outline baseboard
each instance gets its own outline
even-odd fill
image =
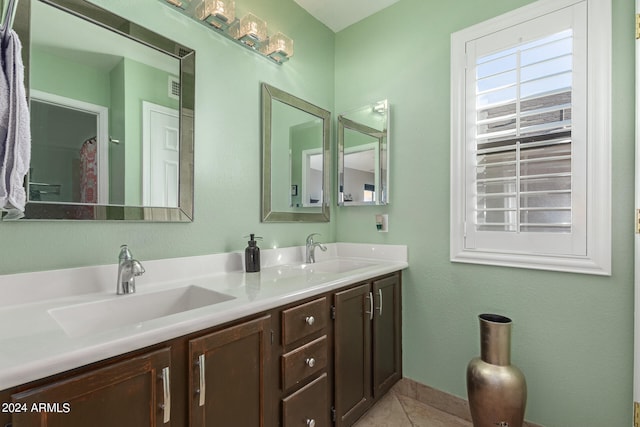
[[[436,389],[407,378],[403,378],[394,385],[393,389],[396,393],[413,399],[442,411],[471,422],[471,419],[468,401],[461,398]],[[523,427],[543,427],[543,426],[526,421]]]

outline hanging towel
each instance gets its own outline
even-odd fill
[[[31,144],[30,119],[24,83],[24,69],[21,53],[22,47],[19,39],[14,30],[10,30],[6,45],[0,46],[0,67],[2,71],[0,75],[0,209],[8,212],[5,219],[16,219],[23,216],[26,200],[26,193],[24,187],[24,178],[27,174],[30,162],[30,148]]]

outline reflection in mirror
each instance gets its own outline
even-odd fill
[[[330,170],[330,113],[303,100],[269,85],[262,83],[263,187],[262,198],[262,221],[267,222],[329,222],[328,194]]]
[[[338,175],[339,185],[338,204],[343,206],[364,205],[383,205],[389,203],[389,136],[389,106],[387,100],[382,100],[338,116]]]
[[[28,200],[25,219],[108,219],[164,221],[191,221],[193,208],[193,150],[194,52],[83,0],[21,0],[15,26],[21,39],[31,41],[24,47],[29,61],[25,81],[29,87],[32,137],[31,163],[28,177]]]

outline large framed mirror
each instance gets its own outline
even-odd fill
[[[262,146],[263,150],[262,181],[262,222],[328,222],[330,218],[329,193],[331,164],[330,145],[330,112],[263,82],[262,87]]]
[[[179,221],[185,222],[193,220],[193,176],[195,51],[83,0],[19,0],[14,27],[22,41],[25,66],[25,83],[30,100],[32,146],[30,168],[26,184],[28,197],[24,219]]]
[[[338,205],[343,206],[368,205],[385,205],[389,203],[389,140],[390,108],[387,100],[381,100],[339,115],[338,122]]]

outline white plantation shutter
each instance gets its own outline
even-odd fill
[[[561,32],[490,55],[477,58],[475,66],[476,75],[475,116],[476,173],[475,224],[477,230],[520,232],[571,232],[572,217],[571,194],[571,132],[572,58],[573,44],[572,29]]]
[[[452,260],[540,268],[563,269],[562,265],[571,265],[570,270],[607,274],[599,266],[594,267],[591,257],[598,236],[608,237],[608,252],[601,251],[610,258],[610,233],[599,231],[609,217],[598,210],[598,203],[610,204],[608,158],[610,150],[608,133],[598,140],[587,138],[600,125],[591,125],[589,121],[605,124],[604,129],[608,130],[609,100],[598,103],[595,95],[590,98],[586,93],[595,86],[597,72],[589,72],[589,66],[601,53],[589,51],[590,36],[587,32],[587,23],[594,9],[610,7],[609,0],[541,0],[513,12],[454,34],[452,38],[452,199],[451,246]],[[604,40],[598,48],[609,49]],[[593,25],[594,31],[603,31],[598,25]],[[603,15],[603,28],[609,25]],[[597,230],[590,238],[588,230]],[[599,82],[607,87],[608,80]],[[605,185],[593,185],[603,180]]]

